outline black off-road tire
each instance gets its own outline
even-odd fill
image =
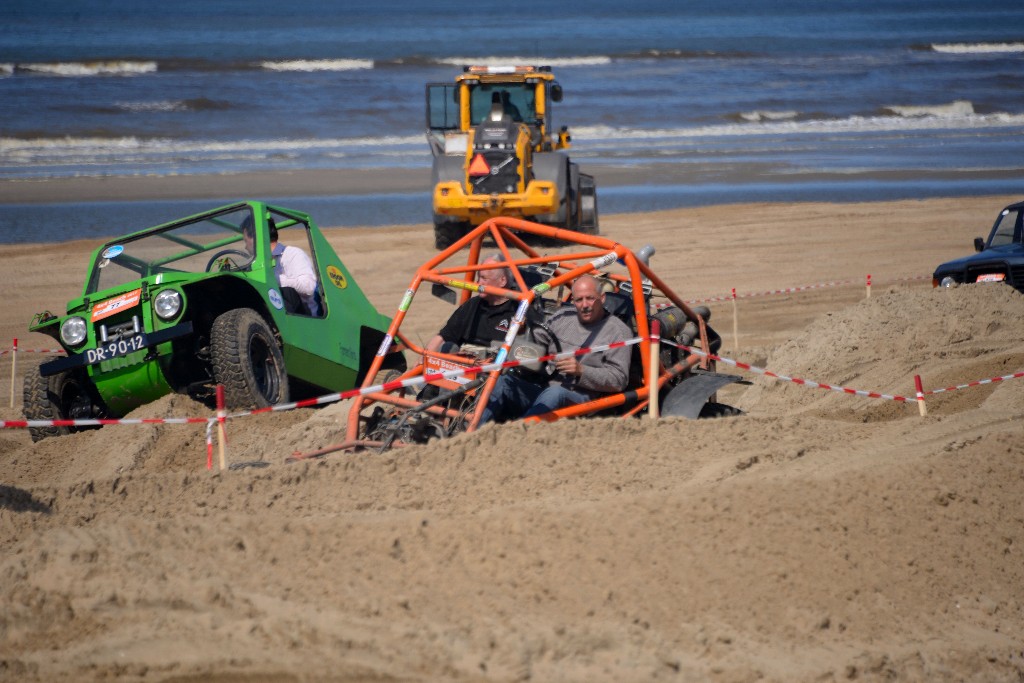
[[[27,420],[56,420],[71,419],[70,408],[76,396],[81,394],[82,388],[69,371],[48,377],[44,377],[36,370],[25,376],[23,391],[23,412]],[[52,427],[30,427],[29,432],[33,442],[38,442],[44,438],[68,435],[76,428],[51,426]]]
[[[584,234],[595,235],[600,235],[596,185],[593,178],[589,176],[581,177],[579,204],[579,214],[580,224],[579,231]]]
[[[287,402],[289,398],[288,378],[282,354],[272,330],[264,319],[251,308],[240,308],[228,311],[217,317],[211,329],[210,338],[212,371],[215,381],[224,386],[226,406],[230,409],[256,409]]]
[[[434,227],[435,241],[435,249],[442,250],[447,248],[466,235],[471,226],[468,222],[452,221],[435,221]]]

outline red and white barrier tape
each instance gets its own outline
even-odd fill
[[[787,288],[740,294],[735,296],[729,295],[687,300],[686,304],[693,304],[719,302],[723,302],[742,299],[794,293],[811,290],[856,284],[860,281],[856,279],[843,279],[845,280],[834,281]],[[906,282],[932,279],[928,276],[916,276],[896,278],[892,278],[886,281],[890,283],[897,282]],[[868,285],[871,286],[871,276],[868,275]],[[875,284],[884,284],[876,281]]]
[[[716,361],[771,378],[813,388],[819,388],[846,394],[904,402],[913,402],[919,400],[915,397],[909,397],[832,385],[807,379],[790,377],[773,372],[769,370],[731,359],[704,352],[698,349],[674,343],[670,340],[662,339],[662,343],[680,348],[697,355],[704,356]],[[924,391],[922,395],[930,395],[984,385],[1011,379],[1024,377],[1024,371],[1004,376],[970,382],[966,384],[936,390]]]
[[[754,298],[757,297],[793,293],[816,289],[840,286],[853,283],[853,280],[839,281],[815,284],[767,291],[742,294],[734,296],[730,295],[693,300],[687,301],[687,303],[704,303],[730,301],[734,299]]]
[[[964,384],[934,390],[924,391],[922,395],[934,395],[979,386],[995,383],[1011,379],[1021,378],[1024,377],[1024,372],[1018,372],[1012,374],[975,381]]]
[[[115,419],[111,418],[95,419],[55,420],[6,420],[2,422],[2,427],[7,428],[70,427],[79,427],[119,425],[156,424],[197,424],[206,423],[217,418],[127,418]]]
[[[462,369],[423,374],[419,376],[288,403],[225,415],[227,419],[327,404],[354,397],[418,386],[431,381],[445,379],[452,380],[465,376],[472,376],[521,366],[596,353],[642,343],[643,337],[619,342],[548,355],[527,361],[511,361],[474,366]],[[918,398],[839,386],[780,374],[763,368],[713,354],[660,337],[658,342],[744,370],[775,379],[813,388],[818,388],[845,394],[903,402],[914,402]],[[58,420],[19,420],[3,421],[2,428],[49,427],[73,427],[144,424],[207,424],[207,449],[212,455],[212,425],[219,419],[215,416],[207,418],[157,418]],[[1023,371],[1007,375],[974,381],[961,385],[923,392],[924,395],[934,395],[1024,377]]]

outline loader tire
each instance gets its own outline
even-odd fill
[[[256,409],[287,402],[289,398],[288,378],[282,354],[275,337],[268,324],[255,310],[248,308],[240,308],[227,311],[216,318],[211,329],[210,340],[212,368],[215,381],[225,387],[225,403],[229,409]]]
[[[537,215],[531,220],[561,229],[573,229],[571,210],[572,192],[571,163],[567,155],[563,152],[550,152],[534,155],[533,174],[536,179],[550,181],[555,183],[559,203],[555,213]]]
[[[579,231],[585,234],[600,235],[599,225],[596,184],[592,176],[581,175],[580,180],[579,211]]]
[[[439,250],[446,249],[467,234],[470,227],[468,222],[435,221],[434,227],[435,239],[435,248]]]

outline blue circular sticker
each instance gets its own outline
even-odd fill
[[[114,258],[118,256],[123,253],[124,249],[123,245],[115,245],[109,247],[102,252],[101,257],[108,259]]]
[[[275,308],[279,309],[283,309],[284,304],[283,299],[280,293],[275,289],[270,289],[268,293],[268,297],[271,303]]]

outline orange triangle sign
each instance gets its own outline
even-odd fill
[[[490,169],[484,157],[480,154],[476,154],[472,160],[467,173],[471,176],[476,176],[487,175],[490,173]]]

